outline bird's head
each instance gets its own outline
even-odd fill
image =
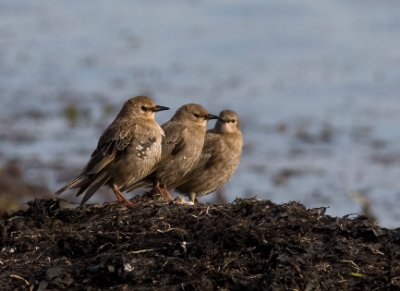
[[[215,129],[219,132],[225,133],[230,132],[235,132],[240,131],[240,121],[238,116],[236,112],[227,109],[220,112],[219,116],[219,120],[216,122]]]
[[[198,104],[191,103],[182,106],[177,110],[175,114],[172,118],[171,120],[181,121],[194,123],[206,127],[207,121],[211,119],[219,119],[219,117],[215,115],[211,114],[209,114],[207,110],[202,106]]]
[[[120,114],[132,117],[139,117],[145,119],[154,119],[155,112],[166,110],[170,108],[165,106],[157,105],[153,100],[146,96],[137,96],[130,99],[126,101],[121,110]]]

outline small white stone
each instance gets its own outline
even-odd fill
[[[133,271],[134,268],[128,263],[125,263],[124,266],[124,270],[125,272],[129,272]]]

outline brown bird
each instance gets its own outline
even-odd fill
[[[188,175],[184,178],[185,182],[176,188],[179,193],[188,195],[192,202],[196,202],[198,197],[214,192],[223,186],[229,180],[236,170],[238,166],[242,151],[243,141],[238,115],[233,110],[224,110],[219,115],[220,119],[216,123],[215,128],[207,131],[203,150],[201,156],[196,165]]]
[[[129,191],[137,188],[144,187],[146,188],[153,187],[153,194],[157,193],[161,194],[164,199],[169,200],[174,199],[168,190],[176,187],[178,182],[187,174],[196,163],[201,153],[204,143],[207,121],[211,119],[218,119],[219,117],[215,115],[209,114],[207,110],[202,106],[197,104],[186,104],[179,108],[174,115],[169,121],[162,125],[165,135],[162,142],[162,156],[158,165],[156,165],[155,171],[143,180],[127,188]]]
[[[125,186],[134,183],[138,181],[150,173],[156,163],[158,163],[161,157],[161,144],[164,133],[161,127],[155,120],[155,112],[169,109],[168,107],[157,105],[149,98],[145,96],[137,96],[126,101],[121,110],[115,119],[106,129],[101,136],[98,142],[97,147],[92,154],[90,160],[80,174],[56,192],[57,195],[68,189],[80,188],[76,195],[78,196],[85,192],[81,205],[85,203],[102,185],[108,185],[113,191],[118,201],[129,206],[133,204],[122,193],[120,189]]]

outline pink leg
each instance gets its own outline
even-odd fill
[[[164,200],[168,201],[172,201],[173,199],[171,195],[165,188],[160,186],[159,182],[158,182],[154,185],[153,190],[153,194],[158,193],[161,195]]]
[[[115,184],[113,184],[112,189],[116,197],[118,202],[124,204],[129,207],[133,206],[135,204],[131,202],[131,201],[127,199]]]

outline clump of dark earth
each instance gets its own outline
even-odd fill
[[[271,202],[252,199],[238,200],[231,204],[221,205],[202,204],[194,206],[162,203],[158,201],[144,201],[138,199],[135,206],[128,208],[115,204],[89,205],[73,209],[62,207],[60,200],[38,200],[30,202],[27,210],[17,212],[0,220],[0,290],[180,290],[388,290],[400,288],[400,229],[387,229],[379,227],[374,221],[363,216],[339,218],[327,216],[324,208],[308,209],[295,201],[280,206]]]

